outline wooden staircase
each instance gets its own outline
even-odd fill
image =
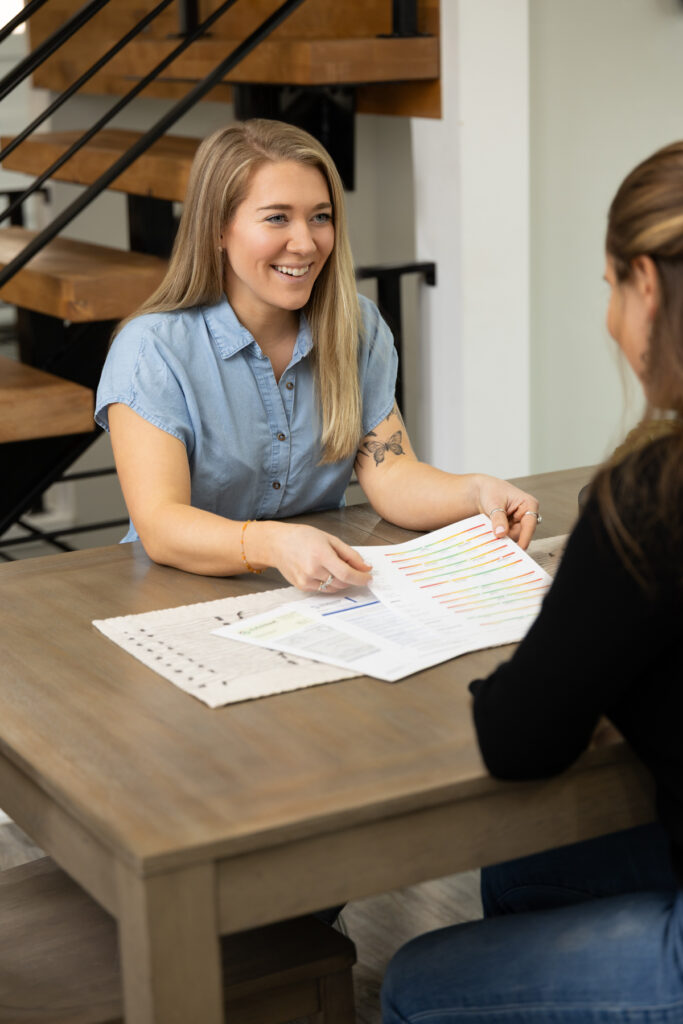
[[[29,261],[25,268],[0,289],[0,299],[11,304],[75,323],[122,319],[141,305],[162,280],[168,262],[157,257],[59,237]],[[0,231],[0,267],[7,265],[37,233],[20,227],[10,227]]]
[[[11,359],[0,357],[0,443],[84,432],[92,430],[93,408],[93,395],[90,389],[36,369]]]
[[[231,84],[250,82],[299,85],[350,84],[357,85],[357,112],[432,117],[440,117],[439,50],[439,0],[418,0],[418,37],[392,38],[392,0],[308,0],[205,98],[229,103],[233,98]],[[209,37],[194,44],[144,95],[175,99],[217,63],[217,54],[222,56],[244,38],[277,7],[277,0],[241,0],[213,26]],[[136,0],[118,0],[106,7],[33,75],[35,86],[61,91],[120,35],[122,21],[150,5]],[[87,84],[85,91],[101,94],[121,95],[171,48],[179,30],[174,9],[166,9],[140,39],[131,44]],[[80,0],[52,0],[35,13],[31,20],[31,42],[33,47],[51,33],[79,6]],[[200,16],[205,17],[215,9],[219,0],[200,0]]]
[[[120,249],[57,236],[0,289],[0,299],[17,307],[21,362],[0,358],[0,471],[5,482],[0,499],[0,534],[23,515],[100,433],[93,421],[94,393],[116,322],[136,311],[162,280],[168,259],[147,253]],[[198,140],[164,138],[114,184],[114,188],[138,197],[169,204],[183,198],[190,166]],[[139,136],[137,132],[115,131],[102,133],[62,169],[58,179],[88,185]],[[71,144],[76,133],[34,135],[15,150],[5,164],[29,173],[40,172]],[[6,266],[36,233],[20,226],[0,227],[0,268]]]
[[[198,145],[199,139],[167,135],[155,143],[109,186],[112,190],[136,195],[153,197],[165,200],[182,201],[185,195],[190,166]],[[141,133],[118,129],[103,129],[88,144],[51,176],[56,180],[85,185],[91,184],[139,139]],[[5,158],[2,165],[5,169],[37,175],[50,166],[76,141],[80,134],[76,131],[36,133]],[[11,141],[11,136],[3,136],[0,140],[0,150]]]
[[[91,419],[93,395],[115,323],[136,310],[163,277],[173,229],[172,203],[183,201],[190,167],[199,139],[168,135],[156,142],[108,187],[128,195],[132,252],[58,236],[0,289],[0,299],[17,307],[23,369],[0,359],[0,474],[8,484],[0,500],[0,536],[97,436]],[[438,0],[419,0],[420,36],[391,39],[391,0],[308,0],[205,98],[229,100],[235,84],[307,86],[355,85],[357,111],[439,117]],[[186,92],[277,6],[278,0],[243,0],[213,25],[210,35],[197,41],[144,95],[176,97]],[[32,74],[34,86],[60,91],[119,38],[127,20],[132,24],[153,1],[118,0],[106,7]],[[175,15],[172,6],[86,85],[84,92],[122,94],[174,45]],[[105,128],[53,175],[54,180],[91,185],[139,138],[139,132]],[[4,159],[5,169],[39,175],[70,147],[81,132],[37,132]],[[51,0],[30,17],[31,47],[35,47],[79,8],[83,0]],[[22,226],[0,226],[0,268],[6,266],[33,235]],[[212,12],[219,0],[200,0],[200,17]],[[150,237],[161,223],[163,239],[156,249]],[[147,240],[134,225],[134,216],[147,227]],[[11,141],[3,136],[0,149]]]

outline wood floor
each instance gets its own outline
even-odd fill
[[[379,994],[383,973],[393,953],[408,940],[427,931],[447,925],[482,917],[479,893],[479,871],[471,871],[359,901],[347,906],[343,913],[343,921],[349,935],[356,945],[358,961],[354,970],[354,983],[358,1024],[380,1024]]]
[[[354,970],[354,980],[358,1024],[380,1024],[379,991],[384,970],[393,953],[405,942],[418,934],[448,924],[481,917],[481,908],[477,872],[468,872],[356,902],[347,906],[343,913],[343,926],[357,946],[358,962]],[[45,855],[13,822],[0,823],[0,871]]]

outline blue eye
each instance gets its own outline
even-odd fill
[[[281,224],[285,223],[286,219],[285,214],[275,214],[266,218],[268,223]]]
[[[325,212],[314,215],[313,219],[315,223],[322,224],[330,223],[332,219],[331,214]]]

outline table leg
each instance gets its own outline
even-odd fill
[[[143,879],[125,865],[118,865],[119,933],[126,1024],[224,1024],[219,937],[217,919],[215,870],[213,865],[198,865]]]

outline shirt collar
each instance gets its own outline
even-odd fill
[[[249,331],[240,323],[228,301],[225,293],[215,305],[203,307],[202,312],[207,327],[222,359],[227,360],[238,352],[253,344],[258,350],[258,345]],[[291,362],[296,362],[308,355],[313,346],[313,340],[307,319],[302,310],[300,314],[299,327]]]

